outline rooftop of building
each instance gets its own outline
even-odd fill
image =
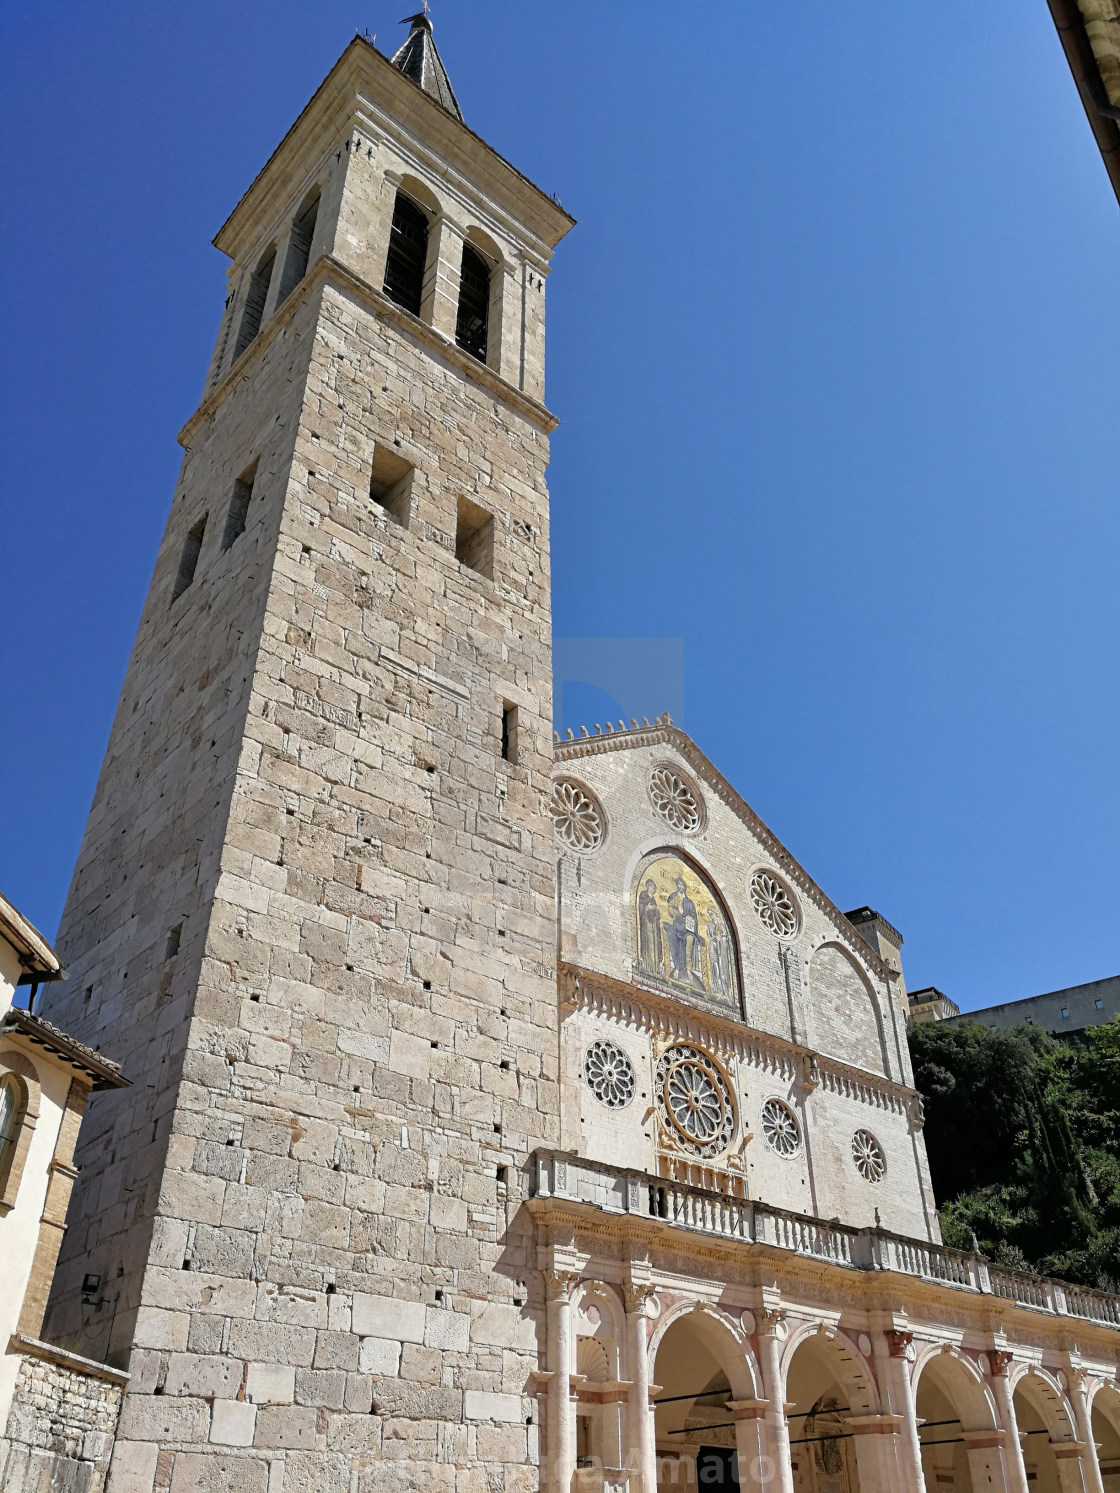
[[[0,935],[16,952],[23,972],[19,983],[37,983],[64,978],[64,971],[57,955],[40,932],[4,897],[0,894]]]

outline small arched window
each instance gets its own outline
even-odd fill
[[[486,362],[490,292],[490,269],[480,253],[468,243],[464,243],[461,268],[460,289],[456,328],[456,341],[459,347],[481,361]]]
[[[383,291],[389,298],[414,315],[420,315],[427,258],[429,225],[427,215],[404,193],[398,190],[394,208]]]
[[[251,343],[260,331],[265,306],[275,266],[276,251],[274,246],[264,257],[252,275],[242,314],[234,356],[235,360]]]
[[[24,1106],[24,1095],[22,1087],[18,1079],[10,1075],[0,1080],[0,1196],[4,1191],[12,1164]]]

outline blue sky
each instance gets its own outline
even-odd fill
[[[1120,971],[1117,763],[1118,358],[1120,215],[1042,0],[779,6],[434,0],[436,36],[469,124],[578,216],[549,282],[549,402],[560,417],[551,470],[556,635],[683,640],[683,725],[843,909],[870,902],[903,931],[909,985],[935,984],[970,1008]],[[179,463],[175,432],[196,405],[224,294],[224,263],[209,239],[354,32],[369,27],[388,51],[404,37],[396,8],[377,3],[60,4],[6,9],[0,22],[4,195],[4,607],[8,725],[3,737],[0,888],[50,936],[57,924]],[[651,717],[681,695],[680,645],[665,644],[665,690],[647,663],[617,687]],[[567,723],[623,713],[597,686],[565,683]]]

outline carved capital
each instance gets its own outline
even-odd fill
[[[627,1283],[623,1288],[625,1310],[627,1314],[645,1315],[650,1301],[655,1294],[656,1288],[650,1283]]]
[[[885,1333],[890,1356],[897,1359],[909,1359],[912,1355],[913,1333],[895,1330],[889,1330]]]
[[[546,1300],[550,1302],[558,1301],[566,1303],[570,1301],[572,1293],[580,1278],[578,1273],[564,1270],[550,1269],[541,1272],[544,1281]]]
[[[762,1336],[775,1336],[780,1334],[786,1320],[787,1312],[781,1308],[762,1310],[755,1313],[756,1327],[757,1333]]]
[[[1005,1350],[990,1350],[987,1355],[989,1362],[990,1370],[992,1377],[1006,1377],[1009,1365],[1013,1360],[1013,1354]]]

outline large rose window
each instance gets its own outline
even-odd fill
[[[662,1124],[679,1148],[704,1157],[711,1157],[726,1149],[734,1133],[735,1125],[734,1105],[728,1085],[717,1064],[705,1053],[693,1047],[681,1045],[670,1048],[662,1056],[657,1066],[656,1085]]]

